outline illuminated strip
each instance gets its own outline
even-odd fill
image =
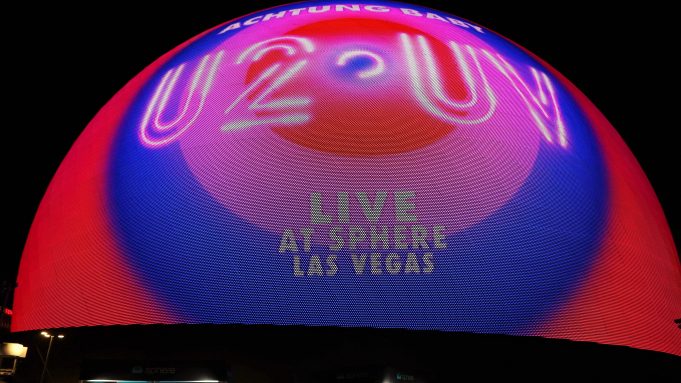
[[[514,67],[504,59],[501,55],[497,54],[498,59],[501,61],[508,70],[514,77],[523,87],[525,91],[531,98],[535,105],[539,107],[540,111],[548,118],[548,114],[546,112],[543,108],[539,100],[530,89],[528,85],[524,80],[518,73]],[[540,93],[540,98],[542,98],[543,88],[540,80],[538,75],[535,75],[535,79]],[[546,96],[544,94],[542,99],[546,100]],[[537,71],[532,68],[532,69],[535,73]]]
[[[253,57],[252,61],[257,61],[261,59],[266,53],[275,50],[284,50],[288,56],[293,56],[296,52],[295,48],[289,45],[277,44],[260,50]],[[239,62],[236,63],[239,64]]]
[[[268,68],[226,108],[225,114],[229,114],[250,94],[269,80],[273,80],[249,105],[247,109],[253,111],[266,110],[284,110],[292,107],[309,105],[312,100],[308,97],[293,97],[272,99],[265,102],[264,100],[290,80],[309,62],[303,59],[298,61],[282,71],[282,63],[276,63]],[[314,46],[309,39],[293,36],[285,36],[265,40],[252,45],[240,54],[236,60],[236,64],[242,64],[252,54],[252,62],[258,61],[268,52],[275,50],[284,50],[287,56],[294,56],[298,51],[294,45],[286,43],[291,42],[299,44],[306,53],[314,52]],[[274,117],[238,120],[226,123],[221,130],[225,132],[247,128],[258,125],[279,124],[289,125],[303,123],[309,121],[310,117],[307,113],[293,113]],[[276,76],[281,69],[282,73]],[[271,42],[276,44],[268,46]]]
[[[478,99],[478,93],[469,67],[458,44],[450,40],[450,45],[463,74],[468,90],[471,95],[470,100],[463,102],[452,101],[444,94],[444,90],[440,80],[441,76],[435,62],[431,49],[424,36],[418,36],[417,40],[423,52],[430,79],[431,87],[438,100],[449,106],[456,108],[465,108],[470,107],[476,104]]]
[[[533,67],[531,69],[536,82],[539,93],[539,100],[534,94],[526,83],[511,64],[506,61],[501,55],[497,54],[496,57],[484,49],[483,52],[488,58],[509,81],[518,93],[530,112],[536,124],[547,141],[553,143],[553,138],[543,118],[539,115],[538,110],[543,114],[548,122],[549,116],[543,105],[547,105],[549,100],[544,92],[544,86],[547,88],[553,108],[559,144],[563,147],[567,147],[567,135],[561,112],[556,98],[554,89],[550,80],[544,73],[539,74]],[[523,85],[524,93],[517,84]],[[528,94],[531,100],[525,95]]]
[[[297,106],[304,106],[310,104],[311,99],[307,97],[294,97],[274,99],[268,102],[263,103],[263,100],[289,81],[307,64],[308,60],[299,60],[272,81],[270,85],[261,92],[258,97],[254,99],[247,109],[255,111],[265,109],[284,109]],[[275,123],[289,125],[304,123],[310,120],[310,115],[303,113],[294,113],[275,117],[260,119],[251,119],[239,120],[227,123],[222,127],[222,131],[229,131],[247,128],[258,125],[275,124]],[[225,115],[229,113],[254,90],[267,80],[274,77],[274,74],[281,68],[281,64],[277,63],[267,69],[243,92],[233,101],[225,111]]]
[[[285,36],[281,37],[278,37],[262,41],[254,44],[240,54],[235,63],[240,65],[251,54],[266,45],[273,42],[288,41],[292,41],[300,44],[305,52],[310,53],[314,51],[314,46],[310,40],[305,38],[294,36]],[[263,49],[263,51],[257,52],[254,56],[252,61],[258,61],[268,50],[275,49],[286,49],[289,56],[293,55],[296,52],[294,47],[289,45],[278,44]],[[294,50],[293,53],[289,53],[289,48]]]
[[[281,108],[300,105],[306,105],[310,103],[310,99],[305,97],[291,98],[281,98],[261,105],[262,100],[269,95],[275,90],[281,87],[284,83],[288,81],[307,64],[307,60],[299,60],[279,77],[253,101],[249,109],[274,108]]]
[[[225,111],[225,115],[226,114],[230,113],[236,106],[239,102],[243,100],[246,96],[260,85],[264,81],[272,75],[282,64],[277,63],[268,68],[243,92],[229,105]]]
[[[551,98],[551,101],[554,106],[554,113],[556,117],[556,122],[558,133],[559,143],[563,148],[567,147],[567,135],[565,125],[562,118],[562,114],[558,103],[555,94],[554,89],[551,82],[546,74],[542,72],[542,76],[547,87]]]
[[[157,88],[146,110],[140,126],[140,138],[143,144],[152,147],[158,147],[170,143],[187,130],[194,122],[199,115],[204,106],[207,95],[213,83],[217,69],[223,57],[223,52],[219,51],[212,59],[210,54],[204,56],[194,73],[192,77],[189,91],[180,113],[170,122],[161,122],[161,116],[167,105],[171,94],[175,88],[178,80],[185,68],[186,64],[182,64],[176,68],[171,69],[165,74]],[[198,100],[198,104],[186,123],[182,125],[181,122],[187,115],[191,106],[196,103],[192,102],[196,97],[196,89],[200,87],[201,80],[203,82]],[[151,137],[149,129],[161,133],[167,131],[173,132],[162,138]],[[150,121],[153,111],[156,111],[153,121]],[[209,67],[208,72],[204,77],[205,67]],[[177,128],[178,124],[183,126]]]
[[[156,113],[155,121],[155,128],[160,131],[161,131],[171,128],[175,125],[185,116],[187,112],[200,78],[205,68],[209,56],[204,56],[199,65],[192,80],[189,92],[189,97],[187,97],[182,110],[176,117],[175,119],[167,123],[160,122],[160,117],[161,113]],[[158,109],[160,111],[165,110],[169,97],[179,77],[185,68],[185,64],[181,64],[175,71],[170,81],[170,84],[166,87],[161,99]]]
[[[536,108],[532,107],[530,102],[525,95],[517,85],[515,81],[497,59],[491,54],[487,51],[483,49],[483,52],[497,68],[509,81],[516,91],[521,97],[523,101],[526,105],[537,125],[547,141],[549,142],[553,142],[552,137],[546,126],[539,116],[537,115]]]
[[[427,111],[444,120],[451,123],[472,125],[481,123],[491,118],[496,108],[496,98],[489,84],[475,52],[470,46],[467,50],[472,58],[483,85],[488,102],[487,110],[482,116],[470,119],[454,116],[431,101],[427,94],[417,61],[414,47],[409,36],[400,32],[399,37],[405,52],[413,91],[417,99]],[[470,100],[464,103],[457,103],[447,99],[440,83],[439,73],[436,69],[433,57],[427,42],[422,36],[417,36],[426,64],[432,91],[439,100],[446,106],[462,109],[469,109],[477,104],[478,98],[472,104]],[[454,50],[454,54],[457,59],[463,61],[463,53]],[[471,76],[469,69],[467,81],[469,85],[474,85]],[[467,64],[460,64],[462,68],[468,68]],[[467,77],[466,70],[463,77]]]
[[[369,51],[363,50],[353,50],[344,52],[340,55],[337,61],[337,65],[341,66],[345,66],[350,59],[357,57],[364,56],[368,56],[374,61],[375,65],[371,68],[367,69],[357,72],[357,77],[364,79],[372,77],[377,76],[384,72],[385,68],[385,64],[383,59],[377,54]]]
[[[293,114],[276,117],[261,119],[241,120],[228,123],[223,125],[222,130],[223,132],[248,128],[253,126],[273,124],[286,125],[294,125],[308,122],[310,118],[309,114],[300,113],[298,114]]]
[[[471,46],[467,46],[468,53],[473,59],[476,65],[476,68],[482,80],[484,89],[488,99],[489,105],[489,109],[486,115],[481,118],[485,120],[490,118],[494,112],[496,108],[496,98],[492,89],[482,68],[481,64],[475,51]]]
[[[533,67],[531,67],[531,72],[533,75],[536,84],[539,91],[539,97],[541,102],[545,105],[549,102],[548,101],[546,95],[542,86],[541,85],[541,79],[538,71]],[[544,112],[545,115],[548,119],[548,113]]]

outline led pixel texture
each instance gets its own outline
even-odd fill
[[[574,86],[540,59],[490,30],[439,11],[397,3],[348,4],[327,2],[286,5],[251,14],[211,29],[167,53],[130,81],[92,120],[63,161],[38,210],[23,253],[15,297],[14,331],[80,326],[157,323],[226,323],[426,329],[561,338],[630,346],[681,355],[681,333],[672,320],[681,316],[681,268],[667,223],[653,191],[632,154],[610,124]]]

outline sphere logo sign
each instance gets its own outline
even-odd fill
[[[653,192],[630,152],[600,113],[561,75],[531,54],[483,27],[438,11],[401,4],[299,3],[265,10],[222,24],[173,50],[139,74],[102,109],[75,144],[54,178],[37,214],[23,255],[16,298],[15,331],[62,326],[149,323],[223,323],[400,328],[542,336],[620,344],[681,354],[681,335],[672,320],[681,313],[681,269],[666,222]]]

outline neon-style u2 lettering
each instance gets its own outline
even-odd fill
[[[430,44],[424,36],[420,35],[414,37],[400,32],[399,37],[405,56],[413,94],[426,111],[447,122],[456,124],[473,125],[481,123],[491,118],[498,102],[488,82],[477,55],[476,51],[469,46],[462,47],[454,42],[449,42],[452,53],[462,73],[469,96],[467,100],[457,101],[446,95],[443,86],[442,76],[438,67]],[[418,56],[417,51],[421,52]]]
[[[210,90],[224,52],[220,51],[214,55],[208,54],[203,57],[191,76],[189,83],[189,89],[185,92],[176,89],[177,84],[186,68],[186,64],[182,64],[177,67],[168,70],[157,87],[147,107],[140,126],[139,135],[141,142],[147,147],[161,147],[172,142],[189,128],[199,115],[204,106],[208,94]],[[164,114],[172,94],[177,95],[184,94],[184,98],[176,104],[182,107],[172,120],[164,121]]]
[[[530,68],[535,84],[536,91],[533,92],[528,84],[513,66],[499,54],[494,55],[483,49],[483,53],[507,79],[520,96],[530,112],[538,128],[546,140],[550,143],[555,142],[554,134],[557,136],[558,142],[562,147],[567,147],[568,142],[565,125],[555,92],[554,88],[550,80],[546,74],[531,67]],[[553,125],[555,131],[553,134],[550,129]]]

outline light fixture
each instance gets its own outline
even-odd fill
[[[46,370],[47,372],[47,367],[52,347],[52,345],[55,335],[52,335],[46,331],[41,331],[40,334],[45,337],[49,338],[49,342],[46,355],[44,360],[43,362],[43,366],[40,381],[40,383],[44,383],[45,374]],[[65,337],[63,334],[59,334],[55,336],[59,339],[63,339]]]

